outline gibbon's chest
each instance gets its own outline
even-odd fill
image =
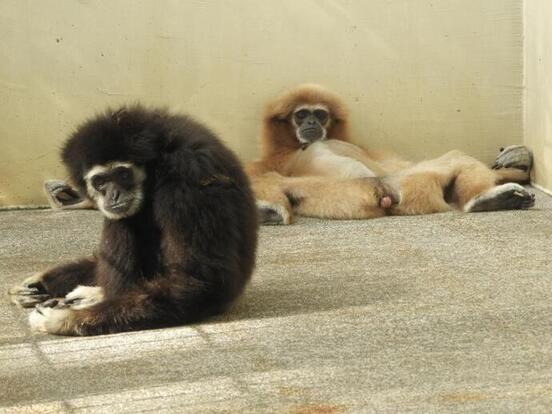
[[[338,178],[356,178],[375,177],[376,173],[370,164],[375,162],[369,159],[363,154],[361,149],[351,144],[335,140],[327,140],[316,142],[303,149],[297,151],[290,159],[286,167],[285,175],[294,176],[305,176],[309,175],[324,176],[328,176]]]

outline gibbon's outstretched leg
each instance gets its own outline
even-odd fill
[[[525,209],[534,205],[534,196],[517,183],[511,183],[499,185],[508,175],[515,176],[510,172],[502,173],[492,170],[477,160],[458,151],[452,151],[434,160],[424,161],[400,173],[394,180],[400,189],[400,203],[392,209],[394,214],[425,214],[451,210],[450,203],[467,212],[503,210],[508,209]]]
[[[368,178],[342,179],[329,176],[288,177],[272,172],[252,177],[258,205],[265,223],[268,219],[273,224],[290,224],[294,213],[306,216],[340,219],[364,219],[378,217],[388,214],[399,215],[426,214],[449,211],[455,206],[466,211],[488,211],[506,209],[525,209],[534,205],[534,196],[517,183],[529,182],[530,157],[521,152],[530,153],[525,147],[515,146],[515,158],[510,156],[510,165],[516,166],[491,169],[479,161],[456,150],[435,159],[422,162],[393,174],[380,178]],[[512,159],[517,160],[517,164],[512,164]],[[505,158],[502,153],[498,157]],[[499,186],[507,183],[511,185]]]
[[[65,296],[79,285],[95,285],[94,274],[96,266],[96,261],[92,258],[85,258],[78,261],[70,262],[57,266],[46,271],[32,276],[26,279],[20,284],[13,287],[8,291],[11,301],[15,304],[22,307],[32,307],[51,298],[60,298]]]
[[[398,200],[398,196],[384,181],[374,177],[347,179],[311,176],[305,177],[288,177],[275,173],[268,173],[252,178],[252,183],[257,199],[257,205],[265,224],[290,224],[294,213],[304,216],[337,219],[365,219],[386,216],[387,210]]]

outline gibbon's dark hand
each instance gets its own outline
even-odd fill
[[[492,167],[493,169],[508,168],[515,168],[527,171],[531,169],[533,162],[533,157],[531,151],[526,146],[520,145],[511,145],[501,149]]]

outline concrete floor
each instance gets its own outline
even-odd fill
[[[391,217],[367,221],[326,221],[303,219],[291,227],[262,227],[256,274],[245,295],[227,316],[194,326],[89,338],[64,338],[29,334],[25,311],[10,304],[6,294],[0,302],[0,413],[57,412],[155,412],[305,413],[394,412],[552,412],[552,198],[537,191],[537,207],[530,211],[467,214],[451,213],[413,217]],[[56,212],[46,210],[0,212],[0,291],[4,291],[36,270],[91,252],[96,243],[101,220],[95,211]]]

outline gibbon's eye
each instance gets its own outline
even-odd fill
[[[315,117],[320,121],[320,123],[324,124],[328,121],[329,115],[327,111],[320,109],[319,110],[315,110],[314,113]]]
[[[100,176],[94,176],[91,181],[92,185],[97,191],[101,191],[102,189],[105,185],[106,181],[104,177]]]
[[[298,111],[295,114],[296,118],[302,120],[306,118],[309,114],[309,111],[305,109]]]
[[[117,174],[116,172],[118,178],[123,181],[126,182],[130,181],[132,178],[132,173],[130,169],[126,168],[122,168],[117,170]]]

